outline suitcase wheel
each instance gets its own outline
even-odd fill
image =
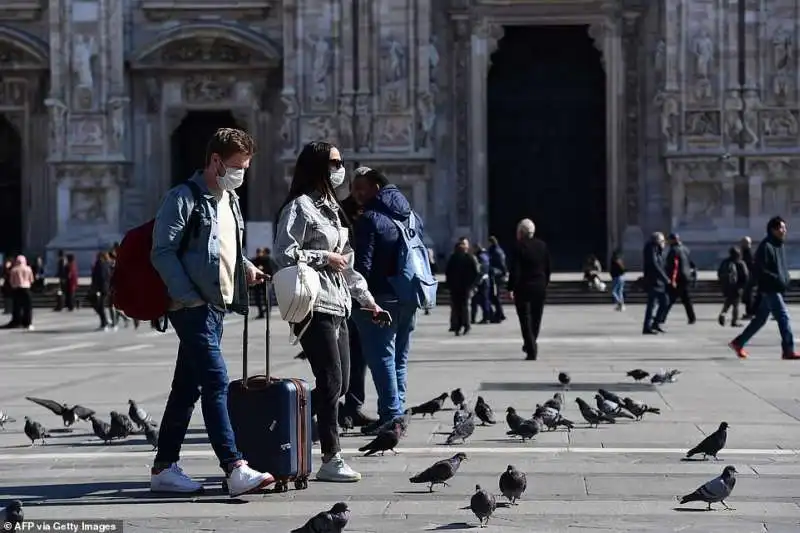
[[[285,480],[277,480],[274,487],[274,492],[279,493],[288,492],[289,488],[288,486],[288,482]]]
[[[303,490],[308,488],[308,482],[307,478],[302,478],[295,480],[294,486],[295,485],[295,490]]]

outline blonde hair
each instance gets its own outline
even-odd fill
[[[531,238],[535,235],[535,231],[536,227],[533,221],[527,218],[520,221],[517,225],[516,231],[518,238]]]

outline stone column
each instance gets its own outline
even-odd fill
[[[362,154],[372,151],[373,141],[373,122],[374,100],[372,80],[376,66],[373,60],[373,48],[372,27],[377,1],[373,2],[362,0],[357,0],[356,9],[358,24],[355,29],[356,35],[355,45],[357,52],[358,59],[356,67],[356,93],[354,103],[355,110],[354,139],[355,149]]]
[[[283,87],[281,92],[282,114],[282,121],[280,129],[280,144],[278,152],[282,161],[292,161],[296,156],[299,145],[299,123],[300,103],[298,97],[298,84],[297,75],[300,70],[299,59],[302,46],[298,39],[297,30],[297,14],[298,8],[295,0],[285,0],[283,4],[283,51],[284,55],[283,68]]]
[[[451,225],[456,234],[466,234],[470,232],[471,216],[471,174],[469,136],[470,120],[470,106],[472,102],[469,85],[471,64],[470,51],[470,41],[471,37],[469,21],[466,15],[460,15],[454,19],[455,39],[453,57],[453,72],[452,93],[454,109],[454,122],[453,127],[455,131],[453,137],[455,160],[455,184],[454,207],[455,219]]]
[[[352,15],[354,8],[354,0],[339,0],[340,15],[337,22],[341,39],[340,91],[337,109],[337,139],[339,147],[345,158],[350,159],[355,149],[355,93],[357,81],[356,74],[357,70],[355,65],[356,53],[355,27]]]

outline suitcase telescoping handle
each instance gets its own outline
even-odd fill
[[[265,328],[266,345],[265,350],[265,375],[269,380],[270,374],[270,326],[271,304],[270,280],[266,280],[263,284],[263,288],[266,297],[265,304],[266,309]],[[244,317],[243,340],[243,383],[247,384],[248,372],[248,346],[249,330],[248,326],[249,325],[249,313]],[[258,286],[258,291],[262,288]]]

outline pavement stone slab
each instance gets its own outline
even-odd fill
[[[150,450],[139,435],[108,445],[98,442],[85,422],[62,434],[60,418],[24,399],[29,395],[88,406],[107,419],[111,410],[127,410],[126,400],[133,397],[159,420],[169,390],[177,345],[175,335],[130,327],[107,333],[95,332],[96,320],[87,310],[61,314],[37,310],[34,332],[0,331],[0,408],[18,420],[0,431],[0,503],[14,496],[24,500],[30,518],[122,518],[127,532],[237,531],[287,532],[337,501],[348,501],[354,513],[347,531],[391,533],[470,530],[477,525],[467,506],[476,483],[497,493],[498,477],[509,463],[527,473],[530,487],[518,507],[499,507],[487,531],[574,533],[578,531],[726,533],[800,532],[800,363],[781,361],[777,328],[771,323],[753,340],[750,360],[738,361],[725,346],[736,330],[716,325],[717,306],[698,306],[698,324],[688,326],[680,308],[671,313],[666,336],[640,336],[642,307],[632,306],[623,314],[594,306],[563,306],[546,308],[538,362],[524,362],[515,321],[476,327],[464,338],[447,334],[447,309],[419,317],[410,359],[408,402],[413,405],[460,386],[471,406],[480,394],[494,407],[499,424],[479,428],[464,446],[442,446],[452,423],[453,405],[431,419],[415,417],[396,455],[363,458],[355,450],[367,440],[359,434],[342,437],[345,457],[364,477],[361,483],[336,485],[312,482],[308,490],[230,498],[220,491],[221,474],[207,442],[200,409],[196,408],[184,448],[183,468],[208,486],[205,496],[165,498],[148,493]],[[527,443],[506,436],[505,407],[515,406],[523,416],[530,416],[537,405],[562,389],[555,380],[559,370],[571,373],[564,414],[578,425],[573,431],[546,432]],[[598,386],[661,408],[662,414],[587,430],[573,401],[577,395],[591,401]],[[679,507],[674,499],[717,475],[725,464],[735,464],[741,475],[729,503],[737,510],[704,512],[700,503]],[[306,363],[292,359],[299,349],[288,344],[285,325],[272,316],[272,373],[314,380]],[[449,486],[433,491],[408,483],[408,477],[461,449],[470,456]],[[720,452],[720,461],[682,461],[685,451],[715,429],[723,419],[730,423],[728,449]],[[231,377],[241,376],[241,317],[228,317],[223,345]],[[677,382],[659,386],[633,383],[624,372],[637,367],[650,371],[677,367],[683,371]],[[26,414],[54,431],[46,446],[29,447],[21,426]],[[263,370],[258,355],[264,350],[263,321],[250,322],[251,373]],[[368,407],[375,407],[375,394],[368,375]]]

